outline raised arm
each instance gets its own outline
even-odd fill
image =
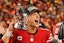
[[[18,20],[12,20],[9,24],[9,26],[6,31],[2,38],[0,39],[0,43],[8,43],[9,41],[10,36],[11,36],[14,29],[13,26],[17,21]]]

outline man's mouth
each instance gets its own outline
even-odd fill
[[[38,20],[35,20],[36,23],[38,23]]]

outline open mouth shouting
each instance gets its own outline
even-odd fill
[[[35,20],[36,23],[38,23],[38,20]]]
[[[35,20],[35,24],[38,28],[39,24],[39,20]]]

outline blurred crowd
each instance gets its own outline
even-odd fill
[[[20,19],[18,20],[22,20],[23,16],[22,18],[22,14],[20,10],[20,7],[21,6],[24,6],[26,9],[27,5],[33,5],[38,8],[38,9],[42,11],[41,13],[40,11],[41,21],[46,27],[47,28],[51,30],[51,28],[52,30],[54,26],[58,23],[64,20],[64,1],[62,0],[0,0],[0,25],[1,25],[5,28],[9,25],[6,23],[10,23],[7,21],[10,21],[15,18],[14,17],[15,15],[19,15],[16,17]],[[19,6],[19,5],[20,5],[20,6]]]

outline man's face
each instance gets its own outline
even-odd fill
[[[40,16],[38,16],[40,15],[36,12],[33,13],[28,16],[28,21],[30,25],[31,26],[35,27],[39,27]]]

